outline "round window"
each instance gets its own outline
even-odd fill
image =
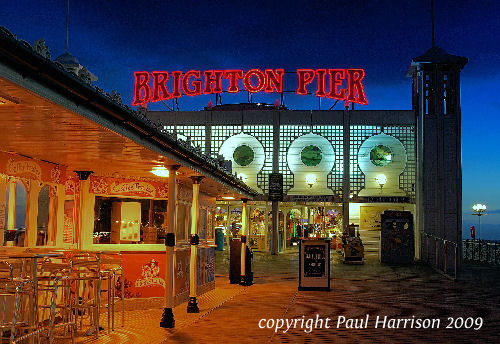
[[[246,145],[239,145],[234,151],[233,155],[233,159],[238,165],[242,166],[246,166],[250,164],[254,159],[254,152],[252,148]]]
[[[376,166],[385,166],[391,163],[392,159],[392,153],[389,147],[382,145],[376,145],[370,152],[370,161]]]
[[[322,153],[320,149],[316,146],[312,145],[307,145],[309,146],[304,147],[302,151],[301,152],[301,161],[307,166],[315,166],[319,164],[321,162],[322,158]]]

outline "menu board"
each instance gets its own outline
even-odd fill
[[[299,290],[330,290],[330,238],[326,239],[301,239],[299,249]]]
[[[326,250],[324,245],[308,245],[304,247],[304,273],[303,271],[305,277],[324,277],[326,274],[325,268],[326,260]]]

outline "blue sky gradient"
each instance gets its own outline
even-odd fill
[[[237,1],[123,1],[71,0],[70,8],[69,52],[99,77],[97,85],[110,93],[114,88],[121,93],[125,103],[131,104],[133,88],[133,72],[139,70],[159,70],[281,68],[291,72],[299,68],[335,68],[360,67],[366,69],[365,90],[370,105],[356,108],[369,109],[411,109],[411,81],[405,75],[412,58],[420,55],[431,46],[430,1],[398,1],[390,0],[290,1],[284,2],[262,1],[243,2]],[[436,30],[436,44],[450,53],[467,57],[469,61],[462,74],[462,133],[464,234],[468,234],[468,225],[478,222],[470,207],[477,201],[488,205],[487,216],[482,217],[482,237],[500,239],[500,184],[498,180],[500,161],[498,138],[500,99],[497,93],[499,89],[500,38],[500,0],[435,0]],[[29,1],[19,0],[3,3],[0,12],[0,24],[30,43],[44,36],[54,58],[64,52],[66,0]],[[287,95],[284,102],[290,109],[317,109],[317,98]],[[203,96],[194,98],[184,97],[180,99],[181,110],[199,110],[214,97]],[[223,101],[227,103],[245,102],[247,98],[246,93],[233,96],[223,95]],[[273,103],[278,95],[256,95],[253,100]],[[326,100],[322,106],[331,106],[333,102]],[[155,104],[152,108],[165,109],[162,105]]]

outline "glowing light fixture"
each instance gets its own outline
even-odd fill
[[[309,186],[311,189],[313,186],[317,181],[317,177],[314,174],[310,174],[306,176],[306,182]]]
[[[223,196],[222,199],[231,200],[235,200],[235,197],[229,196]]]
[[[380,185],[381,193],[382,193],[383,186],[385,185],[387,181],[387,177],[383,174],[380,174],[375,177],[376,182]]]
[[[239,177],[245,184],[247,182],[248,178],[246,175],[247,174],[241,173],[240,172]]]
[[[157,176],[162,177],[168,177],[169,175],[169,170],[163,166],[155,166],[154,168],[153,166],[151,173],[152,173]]]
[[[479,216],[478,217],[478,240],[480,240],[480,217],[483,215],[487,215],[483,212],[485,211],[487,207],[483,204],[478,203],[474,205],[473,205],[472,209],[476,212],[471,215]]]
[[[476,204],[471,208],[478,213],[481,213],[485,211],[487,207],[485,207],[487,206],[479,203]]]

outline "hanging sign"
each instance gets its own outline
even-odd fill
[[[270,173],[269,176],[269,185],[268,200],[271,201],[283,201],[283,174],[279,173]]]
[[[132,106],[144,105],[150,102],[156,102],[181,97],[182,95],[193,96],[204,94],[219,94],[223,92],[236,93],[241,90],[253,93],[263,92],[270,93],[283,93],[284,69],[251,69],[247,71],[239,70],[190,70],[186,72],[180,71],[155,71],[151,72],[143,71],[134,72],[134,96]],[[355,68],[347,69],[296,69],[297,85],[295,93],[301,95],[314,94],[319,97],[325,97],[338,100],[366,105],[368,102],[365,96],[363,82],[365,75],[364,69]],[[308,86],[313,83],[316,85],[314,93],[310,93]],[[222,85],[227,85],[226,90]]]

